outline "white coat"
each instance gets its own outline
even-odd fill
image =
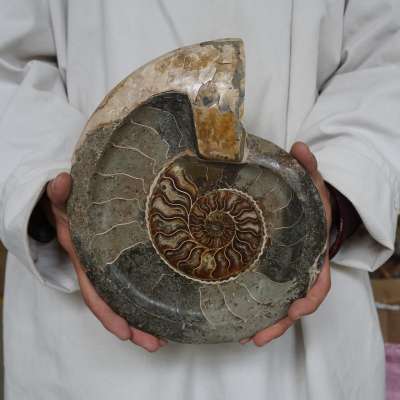
[[[4,312],[5,400],[129,399],[158,400],[276,399],[289,400],[382,400],[384,396],[384,363],[383,348],[367,272],[376,269],[392,252],[400,197],[400,2],[396,0],[315,0],[203,1],[0,0],[0,237],[8,249]],[[120,80],[147,61],[180,46],[222,37],[242,37],[246,47],[246,94],[244,123],[248,131],[268,139],[287,149],[298,139],[309,144],[316,155],[322,175],[352,201],[362,218],[363,226],[333,260],[331,293],[315,314],[304,318],[280,338],[260,349],[251,344],[197,345],[170,344],[152,355],[129,342],[120,341],[105,330],[83,303],[71,264],[55,242],[42,245],[27,237],[27,225],[30,214],[47,181],[60,172],[69,170],[71,155],[85,122],[106,93]]]

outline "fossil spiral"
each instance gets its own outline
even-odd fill
[[[186,343],[211,343],[235,341],[249,336],[285,316],[291,302],[305,294],[320,269],[326,246],[326,231],[324,209],[317,190],[303,168],[287,153],[270,142],[247,133],[240,122],[243,111],[244,87],[244,44],[238,39],[223,39],[177,49],[145,65],[127,77],[109,93],[88,121],[74,154],[72,169],[73,186],[67,209],[73,242],[88,276],[103,299],[133,326],[159,336]]]
[[[201,188],[201,182],[196,182],[196,162],[190,156],[175,161],[165,169],[155,182],[155,186],[148,202],[148,223],[150,236],[156,249],[165,262],[178,272],[190,278],[212,282],[221,282],[237,275],[246,270],[257,261],[263,250],[266,234],[262,212],[255,201],[244,192],[227,188],[205,192]]]

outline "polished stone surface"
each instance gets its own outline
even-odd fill
[[[187,343],[213,343],[235,341],[248,336],[286,316],[290,303],[305,294],[317,275],[325,252],[326,231],[324,211],[318,192],[303,168],[287,153],[273,144],[245,132],[240,121],[243,110],[244,86],[244,50],[241,40],[226,39],[178,49],[147,64],[122,81],[105,99],[89,120],[75,152],[72,170],[73,190],[68,205],[72,238],[89,277],[104,300],[132,325],[161,337]]]

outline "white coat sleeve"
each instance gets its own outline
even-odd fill
[[[393,252],[397,217],[399,212],[400,180],[400,0],[348,0],[345,10],[342,50],[342,61],[339,68],[323,88],[315,105],[301,127],[298,137],[310,145],[317,158],[320,170],[324,178],[346,196],[354,204],[364,224],[351,239],[347,241],[334,259],[337,264],[375,271]]]
[[[28,223],[32,210],[43,192],[46,182],[54,177],[60,172],[69,170],[72,151],[84,124],[84,119],[81,113],[69,104],[66,94],[65,85],[58,67],[54,36],[55,26],[51,25],[48,1],[42,0],[0,0],[0,165],[0,239],[5,245],[9,252],[13,254],[43,283],[63,291],[69,292],[77,289],[76,279],[68,259],[59,248],[55,240],[49,244],[43,245],[28,237],[27,230]]]

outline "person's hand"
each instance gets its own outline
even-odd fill
[[[252,340],[256,346],[262,346],[279,337],[285,333],[300,317],[311,314],[316,311],[327,295],[331,286],[329,257],[327,250],[321,271],[316,281],[305,297],[294,301],[289,308],[287,317],[279,321],[275,324],[259,332],[251,338],[241,340],[240,343],[244,344]],[[296,142],[292,147],[290,153],[305,169],[311,177],[319,192],[324,205],[327,222],[328,233],[329,233],[331,224],[331,206],[329,192],[320,173],[318,171],[317,161],[315,157],[311,152],[307,145],[301,142]]]
[[[122,340],[129,340],[148,351],[152,353],[168,343],[167,341],[158,338],[128,325],[127,321],[115,313],[100,297],[97,293],[86,275],[77,255],[74,248],[70,235],[68,219],[65,210],[65,204],[70,194],[72,182],[71,176],[67,173],[61,173],[53,180],[48,183],[46,190],[48,200],[46,205],[48,217],[55,226],[59,243],[68,254],[75,269],[80,287],[82,296],[86,304],[106,329]]]

